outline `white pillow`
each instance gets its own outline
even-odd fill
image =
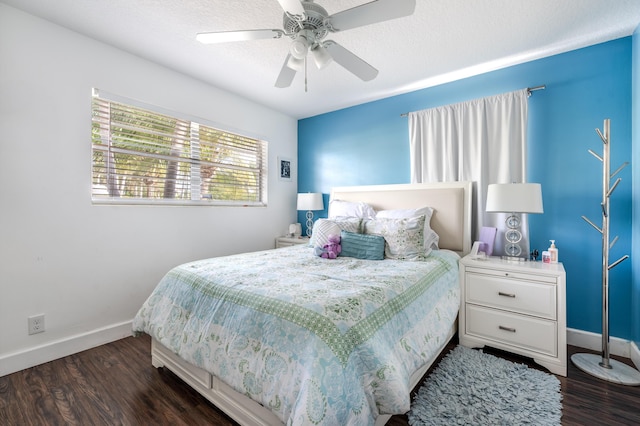
[[[349,232],[359,233],[360,231],[361,218],[326,219],[321,218],[315,222],[312,231],[312,236],[309,244],[313,247],[322,247],[327,244],[329,235],[336,235],[340,236],[342,230]]]
[[[415,209],[406,209],[384,210],[377,212],[375,218],[396,218],[394,219],[408,218],[421,216],[425,215],[424,236],[424,247],[426,252],[429,253],[433,249],[439,249],[438,242],[439,244],[439,236],[430,226],[430,222],[433,212],[433,208],[427,206]]]
[[[329,205],[328,214],[328,219],[343,217],[354,217],[366,219],[376,217],[376,212],[369,204],[362,202],[353,202],[341,200],[332,200]]]
[[[399,219],[393,218],[377,218],[364,221],[365,234],[379,235],[383,236],[385,240],[385,258],[403,260],[422,260],[431,253],[431,249],[425,250],[424,243],[424,231],[425,216],[411,217]]]

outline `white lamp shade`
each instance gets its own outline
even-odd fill
[[[543,206],[541,189],[541,185],[537,183],[511,183],[509,184],[490,184],[488,187],[486,207],[487,212],[526,213],[543,213]]]
[[[323,200],[322,193],[299,193],[297,197],[297,210],[313,211],[316,210],[324,210],[324,205]]]

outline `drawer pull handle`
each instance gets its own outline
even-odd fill
[[[514,298],[517,296],[514,294],[506,293],[502,292],[498,292],[499,296],[510,297],[510,298]]]
[[[508,327],[502,326],[500,324],[499,329],[502,330],[507,331],[515,333],[517,331],[515,330],[517,329]]]

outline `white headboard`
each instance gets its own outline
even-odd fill
[[[426,206],[432,207],[434,211],[431,221],[431,227],[440,237],[439,246],[443,249],[448,249],[463,255],[468,253],[471,248],[472,194],[472,182],[465,181],[459,182],[382,185],[343,187],[333,188],[330,195],[330,200],[360,201],[368,203],[376,210],[418,208]]]

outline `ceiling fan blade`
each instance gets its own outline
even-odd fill
[[[301,17],[304,15],[305,11],[300,0],[277,0],[286,13],[292,16],[297,16]]]
[[[285,59],[285,60],[282,68],[275,84],[276,87],[281,88],[285,88],[290,86],[297,71],[288,67],[288,63],[291,56],[289,53]]]
[[[369,81],[375,78],[379,71],[353,53],[331,40],[327,40],[323,44],[333,59],[333,60],[364,81]]]
[[[284,33],[282,30],[274,29],[264,29],[262,30],[246,30],[232,31],[214,32],[198,33],[196,36],[196,40],[202,43],[207,44],[230,42],[239,41],[264,39],[275,38],[281,38]]]
[[[337,13],[329,17],[330,23],[334,31],[341,31],[384,21],[411,15],[415,12],[416,0],[377,0]]]

